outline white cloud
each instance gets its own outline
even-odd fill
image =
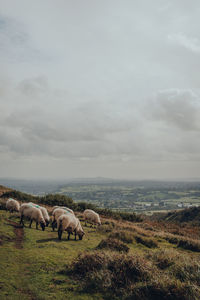
[[[173,43],[183,47],[188,50],[190,50],[190,51],[198,54],[199,52],[200,54],[200,40],[196,37],[190,37],[182,33],[177,33],[179,34],[172,34],[168,35],[168,40]]]

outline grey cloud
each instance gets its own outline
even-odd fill
[[[159,121],[164,122],[169,125],[174,126],[180,129],[185,131],[196,130],[200,130],[200,123],[199,119],[200,115],[200,97],[199,93],[189,90],[169,89],[171,90],[166,90],[158,92],[153,100],[154,101],[150,101],[150,112],[152,112],[152,118]]]
[[[157,0],[153,2],[141,1],[83,1],[29,1],[21,0],[17,2],[0,0],[1,7],[0,24],[0,63],[1,67],[0,82],[0,162],[5,166],[19,166],[18,162],[22,163],[25,171],[28,160],[35,173],[41,169],[40,164],[44,161],[58,173],[63,162],[63,174],[69,165],[69,172],[78,173],[81,168],[88,174],[107,175],[110,166],[110,174],[116,174],[123,169],[123,177],[130,176],[135,171],[145,177],[145,170],[153,174],[164,175],[167,168],[169,173],[177,172],[174,164],[187,171],[186,162],[192,166],[191,170],[196,168],[191,162],[200,159],[199,151],[200,109],[199,73],[200,63],[199,57],[200,49],[199,20],[200,6],[199,1],[194,0],[192,5],[186,0]],[[156,165],[160,168],[156,174]]]

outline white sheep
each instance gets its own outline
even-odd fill
[[[52,215],[55,209],[60,208],[60,206],[53,206],[51,213]]]
[[[20,210],[21,219],[20,220],[20,224],[22,224],[24,226],[23,218],[25,217],[30,220],[29,228],[30,226],[30,229],[33,221],[33,219],[36,223],[36,229],[38,229],[38,224],[40,223],[42,229],[44,232],[46,224],[44,218],[40,209],[29,203],[25,203],[21,205]]]
[[[72,214],[63,214],[58,218],[57,222],[58,224],[58,238],[61,240],[62,235],[63,231],[67,231],[68,233],[68,241],[70,238],[70,234],[75,234],[75,241],[76,239],[76,235],[80,236],[79,237],[79,240],[82,240],[84,234],[85,234],[83,230],[80,222],[79,219]]]
[[[65,209],[65,207],[63,208],[59,207],[55,209],[54,210],[52,216],[53,217],[52,224],[52,228],[54,232],[54,228],[55,229],[57,225],[57,221],[60,216],[64,214],[70,214],[74,215],[74,213],[72,213],[68,210]]]
[[[44,207],[40,206],[37,204],[30,202],[28,203],[32,205],[35,207],[40,209],[44,218],[47,228],[48,227],[50,220],[50,219],[47,209]]]
[[[101,221],[98,213],[97,213],[90,209],[86,209],[83,214],[85,222],[85,226],[87,226],[86,221],[88,221],[88,223],[94,224],[101,225]]]
[[[19,212],[20,206],[20,205],[18,201],[11,198],[9,198],[6,202],[6,209],[10,211],[11,212],[15,211]]]
[[[58,208],[62,208],[63,209],[70,212],[70,213],[74,214],[73,210],[69,208],[62,206],[54,206],[52,209],[52,216],[54,211],[54,210]]]

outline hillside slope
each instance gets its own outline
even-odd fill
[[[177,211],[171,211],[165,214],[157,214],[154,216],[157,220],[161,220],[169,222],[173,222],[181,224],[186,223],[191,225],[200,226],[200,207],[193,207],[189,208]]]
[[[199,227],[184,227],[172,224],[168,227],[167,223],[145,222],[136,223],[102,217],[102,226],[95,228],[85,227],[81,212],[76,212],[86,233],[82,241],[74,241],[73,237],[67,242],[65,233],[62,241],[58,241],[57,232],[53,232],[49,226],[45,231],[35,229],[35,223],[29,229],[27,220],[23,229],[19,224],[19,213],[10,213],[4,210],[4,205],[0,211],[0,256],[1,260],[0,277],[0,299],[18,299],[22,300],[33,299],[43,300],[56,299],[88,300],[97,299],[120,299],[124,300],[133,299],[143,300],[167,299],[176,300],[200,299],[200,274],[199,270],[200,262],[200,234]],[[2,203],[5,203],[6,199],[1,199]]]

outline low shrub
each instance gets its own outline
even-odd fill
[[[174,264],[176,260],[176,258],[177,252],[176,254],[175,250],[162,250],[158,251],[151,253],[147,255],[147,258],[152,259],[155,264],[158,268],[163,270],[168,268]]]
[[[179,236],[176,236],[172,234],[167,234],[164,236],[162,237],[170,243],[173,244],[177,244],[179,242],[180,238]]]
[[[77,280],[82,291],[91,293],[98,292],[102,293],[104,299],[143,300],[198,300],[200,295],[199,282],[200,272],[195,263],[192,264],[192,257],[185,263],[185,256],[180,254],[180,260],[178,251],[171,257],[171,250],[160,251],[155,254],[149,254],[150,256],[145,258],[140,255],[130,255],[109,251],[98,251],[88,252],[80,254],[76,260],[63,272]],[[164,271],[159,271],[149,258],[151,258],[158,267]],[[181,278],[181,273],[188,275]],[[167,254],[167,261],[163,258]],[[178,260],[178,267],[176,264]]]
[[[190,239],[181,239],[183,240],[179,240],[177,247],[179,247],[183,248],[187,250],[190,250],[196,252],[200,252],[200,242],[198,241],[197,241]]]
[[[114,238],[122,241],[123,242],[128,243],[132,243],[134,240],[134,236],[131,232],[125,231],[119,230],[121,231],[113,231],[109,236],[110,238]]]
[[[170,276],[174,276],[178,279],[183,282],[186,281],[190,281],[200,286],[200,262],[199,260],[187,259],[189,258],[184,255],[182,256],[178,255],[180,256],[177,258],[175,263],[170,267],[169,272],[172,275]]]
[[[198,300],[200,291],[199,291],[198,287],[193,287],[195,286],[188,284],[190,283],[183,283],[177,280],[172,280],[167,277],[162,280],[158,281],[156,280],[152,280],[152,281],[145,284],[136,285],[131,291],[130,295],[127,297],[125,297],[125,300],[179,300]]]
[[[109,233],[113,231],[113,226],[110,224],[104,224],[100,226],[98,226],[96,230],[101,233]]]
[[[154,240],[150,238],[147,238],[137,235],[135,237],[136,242],[139,243],[143,244],[144,245],[149,248],[156,248],[158,247],[158,243]]]
[[[80,254],[78,258],[73,262],[67,272],[68,276],[70,274],[79,280],[82,284],[82,288],[88,291],[90,290],[95,291],[106,292],[118,295],[125,292],[126,294],[126,289],[129,291],[130,286],[134,283],[141,281],[148,281],[151,277],[152,267],[150,263],[142,257],[138,256],[131,256],[123,254],[119,254],[112,252],[102,252],[96,251],[92,253],[86,253]]]
[[[126,254],[129,250],[129,247],[125,244],[119,240],[111,238],[107,238],[107,239],[102,240],[97,247],[97,249],[106,249],[115,250],[121,252],[126,252]]]

